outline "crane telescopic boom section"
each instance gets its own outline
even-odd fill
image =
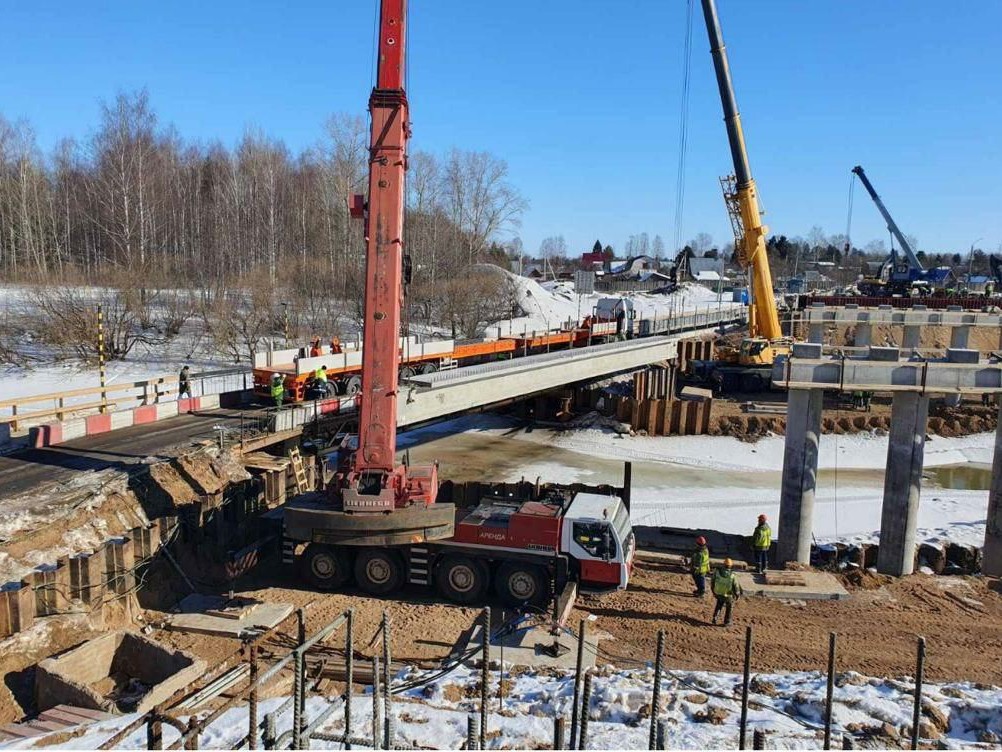
[[[365,290],[361,411],[359,429],[359,448],[355,460],[355,471],[390,473],[394,468],[399,342],[402,295],[402,241],[407,139],[409,134],[407,98],[403,86],[405,55],[405,0],[384,0],[381,6],[377,84],[370,97],[371,129],[369,175],[369,209],[366,221],[366,285]]]
[[[773,292],[771,273],[766,252],[765,239],[768,229],[762,222],[755,182],[751,175],[745,143],[720,25],[714,0],[702,0],[702,7],[710,45],[734,169],[734,185],[732,190],[725,189],[725,196],[734,226],[737,256],[742,266],[748,269],[751,281],[752,293],[749,305],[749,333],[751,337],[761,336],[769,340],[780,339],[782,335]]]
[[[380,10],[377,83],[370,96],[371,133],[369,153],[368,208],[357,195],[352,204],[352,215],[365,218],[366,260],[361,401],[358,442],[350,473],[342,479],[341,498],[345,512],[388,511],[399,507],[434,504],[437,488],[435,467],[415,469],[395,465],[400,324],[403,293],[403,246],[406,152],[409,133],[408,104],[404,86],[406,58],[406,0],[382,0]]]
[[[851,170],[860,180],[884,219],[888,229],[898,241],[907,258],[910,267],[921,273],[924,268],[902,232],[898,227],[870,182],[861,166],[857,165]]]

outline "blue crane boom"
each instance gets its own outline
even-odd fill
[[[851,170],[859,178],[887,224],[888,229],[898,241],[908,261],[910,267],[920,273],[926,271],[903,234],[897,225],[867,177],[862,167],[858,165]]]

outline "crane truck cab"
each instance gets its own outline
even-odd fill
[[[562,550],[566,552],[575,560],[578,570],[578,587],[582,592],[597,592],[627,588],[636,550],[635,537],[626,507],[619,497],[588,493],[579,493],[574,496],[565,514],[562,532]]]

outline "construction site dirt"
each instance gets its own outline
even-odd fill
[[[713,435],[730,436],[743,441],[753,441],[769,435],[781,435],[785,433],[785,414],[750,414],[745,406],[750,403],[785,409],[786,392],[765,392],[715,399],[712,408],[709,433]],[[826,434],[886,433],[890,427],[891,399],[889,395],[874,395],[868,411],[852,407],[850,395],[843,395],[841,400],[834,397],[826,399],[821,431]],[[930,406],[928,434],[947,437],[964,436],[996,430],[998,412],[996,407],[983,405],[979,399],[968,398],[955,407],[946,407],[941,401],[934,401]]]
[[[928,640],[927,678],[934,681],[956,680],[1000,684],[1002,676],[998,661],[985,658],[1002,654],[1002,594],[999,583],[979,578],[916,576],[898,580],[867,574],[840,578],[853,597],[843,601],[779,601],[748,597],[736,603],[734,623],[726,628],[709,624],[713,600],[692,597],[690,578],[676,565],[640,560],[628,590],[600,597],[583,596],[567,622],[575,630],[580,619],[590,619],[588,629],[599,636],[599,661],[630,668],[654,656],[658,629],[666,630],[666,664],[668,668],[741,672],[745,625],[754,626],[753,671],[824,670],[830,631],[839,633],[839,670],[853,670],[867,675],[897,677],[913,673],[915,637],[922,634]],[[436,603],[419,591],[409,591],[403,598],[382,600],[354,593],[322,594],[300,588],[296,583],[262,574],[274,568],[266,567],[243,581],[238,594],[260,600],[289,602],[304,609],[309,633],[347,608],[355,609],[357,656],[373,656],[382,646],[374,641],[384,609],[391,614],[393,661],[432,666],[451,654],[475,620],[478,610]],[[69,628],[48,628],[43,649],[6,650],[0,661],[5,684],[0,701],[0,723],[14,720],[31,711],[31,666],[42,657],[70,647],[102,630],[88,629],[82,616]],[[150,636],[163,644],[188,651],[214,667],[240,648],[238,640],[154,629]],[[295,619],[288,619],[269,642],[277,654],[295,640]],[[132,626],[160,624],[167,615],[155,609],[114,620]],[[572,647],[573,636],[563,638]]]

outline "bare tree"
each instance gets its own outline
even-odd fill
[[[465,235],[468,263],[474,263],[487,248],[489,240],[497,234],[516,229],[520,224],[522,213],[528,208],[528,203],[515,188],[507,182],[508,168],[505,162],[486,152],[464,152],[454,149],[450,153],[444,168],[445,186],[445,200],[451,220]]]
[[[711,235],[705,232],[700,232],[691,240],[690,240],[688,244],[698,256],[704,255],[706,251],[711,250],[713,243],[713,239]]]

